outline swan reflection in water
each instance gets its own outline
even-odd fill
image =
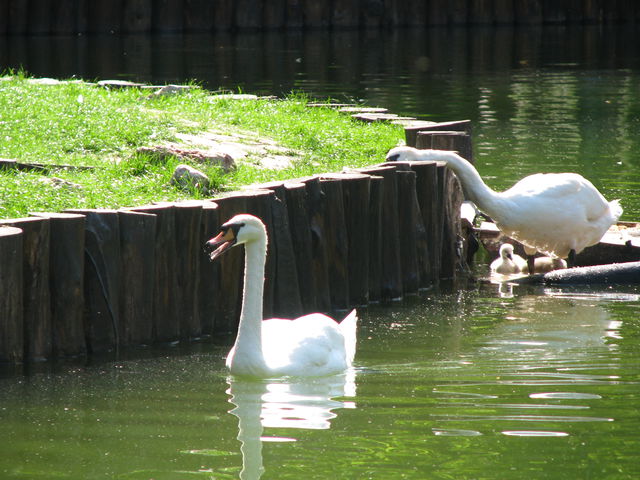
[[[239,477],[244,480],[252,480],[259,479],[264,471],[262,459],[262,442],[296,441],[292,438],[273,436],[262,436],[265,428],[312,429],[329,429],[331,420],[337,416],[336,409],[347,408],[355,408],[355,402],[338,399],[348,397],[355,397],[355,371],[351,369],[342,374],[313,378],[296,378],[265,380],[248,380],[231,377],[227,379],[229,400],[235,407],[228,412],[238,417],[238,439],[241,443],[243,466]]]

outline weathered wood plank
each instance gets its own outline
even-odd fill
[[[52,337],[50,295],[49,264],[50,232],[48,219],[36,217],[21,218],[6,220],[0,220],[0,225],[17,227],[23,231],[23,237],[24,327],[25,361],[43,361],[52,357]]]
[[[35,213],[31,215],[49,219],[50,229],[50,284],[53,343],[54,354],[60,357],[71,357],[87,354],[87,346],[85,341],[84,312],[85,219],[84,215],[68,213]]]
[[[7,226],[1,226],[0,231],[0,293],[0,313],[0,363],[19,363],[23,361],[25,348],[24,335],[24,306],[23,297],[24,293],[23,270],[23,231],[19,228]]]
[[[120,289],[119,341],[121,346],[128,346],[151,345],[154,340],[154,305],[156,278],[156,238],[157,216],[153,214],[122,209],[118,211],[120,231],[120,268],[121,274]]]

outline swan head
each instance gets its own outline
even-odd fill
[[[419,149],[407,146],[399,146],[393,148],[386,154],[386,162],[405,161],[450,161],[452,156],[458,156],[455,152],[443,150],[423,149]]]
[[[407,146],[400,146],[392,148],[387,154],[386,157],[386,162],[405,161],[413,161],[418,160],[419,150],[415,148]]]
[[[500,256],[504,259],[511,259],[513,258],[514,246],[510,244],[506,243],[501,245],[500,250]]]
[[[236,245],[245,244],[260,240],[264,241],[266,237],[266,230],[262,221],[258,218],[254,216],[246,214],[240,214],[233,217],[221,226],[219,234],[205,243],[205,251],[209,254],[212,261]]]

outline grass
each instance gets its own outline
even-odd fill
[[[21,161],[58,165],[93,166],[93,170],[50,169],[46,173],[11,170],[0,170],[0,218],[17,218],[35,211],[57,212],[69,208],[114,208],[140,205],[156,201],[170,201],[202,197],[198,191],[187,192],[169,184],[178,159],[163,163],[136,153],[136,148],[175,141],[178,133],[194,134],[212,129],[225,132],[246,131],[270,138],[282,146],[302,153],[300,160],[286,170],[270,170],[248,163],[239,164],[238,168],[226,174],[216,166],[192,165],[208,174],[217,191],[232,190],[248,184],[299,177],[323,172],[340,171],[344,166],[358,167],[381,162],[387,150],[403,138],[402,128],[394,125],[361,123],[328,108],[307,108],[308,98],[296,94],[281,100],[236,100],[220,98],[200,88],[178,95],[148,98],[149,91],[136,89],[109,89],[82,82],[68,82],[51,85],[40,85],[21,74],[0,78],[0,157]],[[58,177],[79,187],[56,186],[46,181],[46,177]]]

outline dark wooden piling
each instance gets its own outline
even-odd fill
[[[405,135],[406,145],[418,148],[417,145],[417,136],[418,132],[427,131],[462,131],[470,135],[472,134],[471,120],[461,120],[463,121],[441,122],[436,123],[428,122],[420,122],[416,125],[410,125],[405,127]]]
[[[205,201],[202,205],[201,227],[200,230],[201,239],[199,247],[198,257],[200,261],[199,304],[200,323],[202,328],[202,335],[212,335],[214,330],[215,317],[216,311],[216,304],[220,289],[220,275],[219,262],[213,262],[205,252],[203,248],[204,244],[210,239],[219,233],[221,223],[218,204],[212,201]]]
[[[471,136],[465,132],[459,131],[421,131],[417,133],[416,148],[423,149],[430,149],[456,151],[461,156],[474,164]]]
[[[369,248],[370,240],[369,227],[370,215],[369,211],[370,201],[370,190],[371,176],[363,174],[350,173],[335,174],[335,178],[342,180],[344,219],[347,237],[348,264],[347,262],[349,301],[350,306],[366,306],[369,302]],[[327,179],[327,174],[322,176]]]
[[[442,223],[443,227],[442,233],[441,260],[440,278],[445,279],[455,279],[457,271],[463,268],[463,242],[460,224],[460,207],[464,199],[459,181],[455,174],[443,164],[438,163],[438,185],[443,219]]]
[[[411,162],[410,167],[416,174],[416,184],[415,188],[416,198],[422,218],[422,225],[424,229],[424,238],[418,235],[418,259],[421,288],[428,288],[434,285],[439,277],[441,258],[442,230],[442,222],[443,218],[440,212],[441,208],[439,201],[437,166],[435,162]]]
[[[310,221],[307,215],[307,193],[305,184],[297,182],[287,182],[284,184],[288,218],[292,242],[295,247],[293,251],[297,275],[301,306],[303,312],[312,312],[317,311],[315,279],[312,274],[313,268],[313,247]]]
[[[157,216],[153,214],[122,209],[118,211],[120,236],[120,263],[121,279],[120,283],[119,344],[125,346],[151,345],[154,340],[154,320],[153,322],[156,278],[156,238]]]
[[[20,228],[4,226],[0,228],[0,292],[3,292],[0,296],[0,330],[0,363],[19,363],[23,361],[24,355],[24,308],[23,295],[24,291],[23,272],[23,233]]]
[[[298,279],[298,272],[295,251],[297,247],[294,243],[290,227],[286,194],[287,190],[284,182],[275,182],[259,186],[274,191],[275,197],[271,204],[272,208],[273,236],[271,249],[275,254],[274,299],[274,309],[273,316],[281,318],[295,318],[303,314],[301,295]],[[303,184],[298,184],[303,188]]]
[[[399,248],[402,276],[403,295],[418,294],[420,283],[418,260],[418,235],[423,234],[424,228],[416,196],[416,173],[411,170],[398,170],[396,174],[398,186],[398,211]]]
[[[178,341],[180,335],[177,305],[176,246],[175,207],[171,204],[138,206],[130,210],[136,212],[142,212],[156,215],[155,244],[155,263],[153,287],[154,297],[153,304],[154,336],[155,342],[165,343]]]
[[[381,223],[381,280],[380,297],[381,301],[401,300],[403,291],[402,280],[402,273],[400,255],[398,196],[397,188],[396,167],[391,165],[376,166],[357,170],[366,174],[379,176],[383,178]]]
[[[117,210],[102,210],[70,209],[65,212],[85,215],[85,249],[84,294],[85,305],[84,312],[84,322],[88,353],[102,352],[114,349],[119,343],[119,332],[120,296],[121,292],[120,283],[121,276],[119,216]]]
[[[180,324],[180,339],[196,339],[202,335],[201,317],[199,311],[200,301],[198,297],[200,289],[200,269],[202,253],[202,236],[201,232],[202,212],[202,201],[185,201],[175,203],[176,253],[176,281],[177,293],[176,297],[178,317]]]
[[[329,289],[331,301],[331,310],[346,310],[349,306],[349,269],[348,260],[349,256],[348,245],[348,237],[345,219],[342,179],[331,176],[320,176],[320,184],[325,200],[323,237],[327,258],[327,272],[329,280]]]
[[[325,228],[325,218],[326,200],[318,177],[314,177],[301,180],[305,184],[306,194],[306,217],[308,218],[311,237],[312,263],[310,273],[313,277],[313,282],[315,289],[315,301],[317,311],[323,312],[327,312],[331,310],[331,300],[328,267],[327,250]]]
[[[384,177],[370,174],[369,210],[368,243],[368,296],[369,302],[375,303],[380,302],[382,295],[381,291],[382,287],[382,231],[384,227],[382,223],[383,202],[384,192]]]
[[[23,271],[24,329],[25,361],[43,361],[52,357],[52,338],[50,296],[49,273],[50,232],[48,218],[27,217],[18,219],[0,220],[0,225],[17,227],[23,231]]]
[[[84,325],[84,277],[85,255],[85,215],[66,213],[34,213],[35,216],[49,219],[50,229],[50,264],[49,269],[50,277],[51,315],[54,355],[61,357],[77,356],[86,354],[87,350]]]

